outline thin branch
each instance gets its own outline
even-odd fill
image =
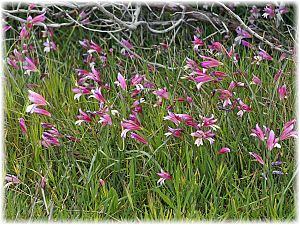
[[[255,32],[245,24],[241,18],[230,9],[222,3],[220,2],[218,2],[230,15],[238,21],[239,21],[241,28],[246,30],[247,31],[252,35],[263,42],[270,46],[271,48],[281,52],[284,53],[291,55],[293,54],[293,52],[279,47],[274,45],[274,44],[269,41]]]

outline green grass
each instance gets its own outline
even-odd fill
[[[289,95],[285,101],[279,101],[277,90],[278,84],[273,84],[273,77],[283,64],[278,62],[280,54],[273,52],[274,60],[270,62],[264,61],[259,65],[252,65],[248,57],[254,53],[239,46],[237,50],[242,58],[236,67],[228,60],[223,60],[224,66],[219,68],[229,76],[220,83],[203,85],[200,91],[196,91],[195,83],[179,78],[188,73],[182,69],[187,57],[198,60],[190,42],[193,34],[186,29],[180,31],[169,51],[159,53],[153,48],[146,50],[136,48],[136,52],[148,60],[178,68],[173,70],[159,68],[153,73],[148,72],[146,63],[124,58],[116,44],[102,36],[79,29],[73,31],[69,30],[56,31],[58,51],[45,55],[42,48],[37,48],[41,64],[39,68],[42,73],[47,72],[48,76],[42,81],[38,73],[28,76],[16,71],[5,65],[5,124],[4,128],[5,144],[5,169],[7,173],[14,174],[20,178],[22,184],[9,186],[5,191],[5,219],[10,220],[47,220],[49,216],[46,210],[41,190],[38,186],[42,175],[46,177],[48,182],[45,192],[46,203],[52,220],[88,220],[92,221],[107,220],[204,220],[208,221],[253,220],[271,221],[276,220],[294,220],[296,212],[294,195],[295,175],[295,140],[287,140],[282,143],[282,148],[268,153],[264,145],[258,145],[257,139],[249,136],[256,123],[270,127],[278,136],[284,123],[295,117],[295,63],[289,59],[279,83],[287,83]],[[83,62],[83,50],[77,42],[84,38],[95,41],[107,51],[111,46],[115,46],[114,52],[109,58],[109,67],[100,68],[102,80],[111,84],[112,92],[102,92],[120,113],[120,117],[113,117],[113,125],[102,127],[96,122],[79,126],[74,125],[79,108],[85,110],[96,110],[98,106],[95,100],[81,97],[79,102],[73,99],[74,94],[71,90],[75,85],[77,77],[75,68],[89,69]],[[129,93],[121,92],[114,82],[119,71],[129,80],[135,73],[144,74],[160,88],[166,87],[171,97],[169,101],[163,100],[163,107],[152,107],[157,98],[150,92],[142,95],[145,99],[142,123],[145,130],[141,132],[149,141],[148,147],[128,137],[122,141],[120,124],[121,118],[128,118],[133,101]],[[167,114],[166,106],[185,93],[193,98],[193,104],[176,103],[173,109],[174,113],[187,113],[195,117],[215,115],[221,129],[216,131],[217,137],[215,143],[211,146],[207,143],[200,147],[195,146],[191,128],[182,139],[166,138],[167,125],[174,127],[172,123],[163,119]],[[210,93],[214,87],[227,89],[231,80],[244,82],[247,87],[237,89],[237,95],[254,110],[240,118],[236,115],[237,111],[222,111],[218,109],[218,95],[211,97]],[[40,141],[42,133],[41,122],[52,122],[62,133],[71,135],[81,139],[79,143],[68,142],[64,138],[60,147],[41,148]],[[26,113],[25,109],[29,104],[27,83],[37,83],[38,87],[31,89],[44,96],[51,105],[46,108],[53,114],[51,118]],[[271,171],[270,162],[275,161],[279,154],[284,162],[283,168],[288,174],[284,176],[269,176],[266,182],[261,176],[262,170]],[[268,166],[263,169],[249,154],[250,150],[259,153],[263,156],[269,154]],[[160,167],[169,172],[174,178],[160,187],[156,184]],[[144,33],[146,42],[143,47],[149,47],[162,41],[164,36],[154,36]],[[18,121],[19,117],[24,117],[28,128],[28,137],[22,135]],[[253,73],[262,79],[262,86],[250,85]],[[218,149],[226,146],[232,150],[228,155],[217,155]],[[105,187],[99,187],[99,178],[105,179]],[[136,35],[132,39],[136,46],[140,37]],[[41,46],[40,40],[32,39],[36,46]],[[7,53],[12,43],[7,42]],[[244,75],[234,74],[239,69]],[[118,61],[122,62],[123,68],[118,65]],[[223,45],[229,46],[231,41]]]

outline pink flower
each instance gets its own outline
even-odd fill
[[[51,145],[58,146],[60,145],[59,138],[58,140],[58,135],[56,134],[54,134],[48,131],[44,131],[42,135],[42,139],[41,144],[45,147],[47,148],[51,146]]]
[[[7,59],[7,63],[13,68],[17,70],[19,69],[19,67],[17,63],[19,62],[13,57],[14,58],[9,58]]]
[[[133,47],[133,46],[128,40],[122,39],[121,41],[122,45],[128,48],[128,49],[132,49]]]
[[[27,133],[27,129],[24,118],[19,118],[19,123],[22,133],[25,134]]]
[[[201,64],[201,66],[207,68],[207,67],[211,68],[212,67],[216,67],[224,64],[222,63],[217,60],[210,57],[205,56],[201,56],[200,54],[200,57],[204,59],[208,59],[208,61],[203,61]]]
[[[245,112],[250,112],[252,111],[251,107],[242,102],[243,101],[239,98],[238,97],[237,101],[239,105],[239,106],[236,107],[240,110],[237,114],[238,116],[242,117]]]
[[[276,82],[280,77],[282,73],[282,72],[281,68],[276,74],[274,77],[274,82]]]
[[[241,40],[241,44],[246,47],[251,48],[253,47],[252,44],[244,40]]]
[[[269,132],[269,136],[267,140],[267,149],[271,151],[274,147],[280,148],[281,147],[278,143],[279,139],[277,138],[275,138],[275,134],[273,130],[272,130]]]
[[[89,97],[93,97],[97,99],[100,103],[103,102],[103,103],[106,102],[106,101],[101,92],[101,87],[98,88],[98,89],[90,91],[94,94]]]
[[[7,174],[5,177],[5,181],[8,182],[15,184],[20,184],[21,182],[18,177],[10,174]]]
[[[191,79],[195,81],[198,83],[197,86],[198,91],[202,85],[203,84],[214,80],[215,79],[208,74],[202,73],[200,73],[202,74],[194,78]]]
[[[37,107],[40,105],[36,104],[31,104],[33,105],[29,105],[26,109],[26,112],[28,112],[32,114],[32,113],[36,113],[41,115],[45,115],[46,116],[51,117],[51,113],[44,109],[40,108]]]
[[[193,40],[194,50],[197,51],[198,51],[199,46],[203,46],[204,44],[204,42],[195,35],[193,36],[194,42]]]
[[[30,27],[31,29],[32,25],[40,23],[44,21],[46,17],[45,18],[45,13],[42,14],[37,16],[33,18],[30,16],[27,18],[28,26],[29,29]]]
[[[131,132],[131,138],[135,139],[145,144],[148,144],[147,140],[139,135],[133,132]]]
[[[96,52],[101,53],[102,52],[102,48],[97,44],[94,42],[92,40],[89,46],[90,50],[88,51],[89,53]]]
[[[32,72],[37,72],[38,70],[36,66],[32,60],[33,59],[31,59],[27,57],[25,57],[25,62],[23,66],[23,69],[25,69],[27,74],[29,75],[31,71]]]
[[[12,27],[9,25],[5,25],[3,28],[3,32],[5,32],[11,29]]]
[[[197,126],[202,127],[208,127],[214,129],[212,130],[220,129],[220,127],[216,125],[217,119],[215,119],[213,114],[212,113],[211,117],[207,118],[202,116],[199,117],[202,119],[202,123]]]
[[[285,83],[284,85],[278,88],[278,91],[280,100],[284,100],[282,99],[287,98],[287,89]]]
[[[257,160],[260,164],[264,165],[265,163],[261,157],[257,154],[252,152],[249,152],[250,155],[256,159],[256,162]]]
[[[88,123],[92,121],[91,117],[86,113],[80,109],[79,108],[80,115],[77,116],[78,119],[80,119],[76,121],[75,124],[76,125],[81,125],[82,122],[88,122]]]
[[[203,139],[205,139],[209,141],[211,145],[212,143],[213,145],[215,134],[212,133],[211,130],[205,132],[201,130],[197,130],[196,132],[191,133],[191,137],[192,136],[197,138],[195,142],[195,143],[199,148],[199,145],[203,145]]]
[[[218,153],[219,154],[223,154],[228,153],[232,150],[228,149],[230,148],[224,147],[220,149]]]
[[[294,138],[298,138],[298,136],[297,131],[295,131],[293,130],[294,126],[295,122],[296,124],[296,119],[294,119],[284,124],[283,130],[281,136],[280,134],[280,138],[279,138],[281,141],[292,137]]]
[[[166,88],[165,87],[162,89],[158,89],[158,90],[153,92],[153,94],[157,95],[159,98],[169,99],[169,93],[168,93]]]
[[[39,105],[45,105],[49,103],[44,99],[44,97],[37,93],[30,90],[28,90],[29,94],[28,97],[31,102],[36,104]]]
[[[25,26],[23,26],[20,32],[20,38],[23,39],[30,37],[29,36],[29,34]]]
[[[252,133],[251,132],[250,136],[254,136],[261,140],[262,141],[264,141],[265,137],[264,133],[261,128],[260,128],[258,124],[256,124],[256,128],[255,129],[251,129]]]
[[[105,185],[105,181],[103,179],[99,179],[99,186],[102,187]]]
[[[43,176],[42,176],[40,184],[42,189],[45,189],[46,185],[47,185],[47,181],[45,177]]]
[[[252,38],[252,34],[251,36],[247,31],[243,30],[239,25],[236,29],[236,31],[239,37],[240,36],[244,38]]]
[[[165,180],[171,180],[172,178],[172,177],[169,173],[164,171],[161,169],[161,172],[156,174],[159,176],[160,176],[160,178],[157,182],[157,184],[163,185]]]
[[[108,125],[112,125],[112,120],[109,114],[105,113],[100,116],[100,120],[97,122],[100,123],[104,126],[108,124]]]
[[[181,117],[176,114],[173,113],[169,111],[168,112],[169,115],[164,117],[164,120],[169,120],[176,124],[177,127],[179,125],[181,121]]]
[[[272,56],[269,55],[266,51],[262,50],[260,50],[258,54],[260,57],[263,57],[261,58],[269,61],[273,60]]]
[[[264,10],[264,12],[265,12],[262,16],[266,18],[268,17],[271,18],[275,17],[275,11],[273,6],[269,4],[269,5],[266,6]]]
[[[142,126],[140,126],[135,122],[131,120],[125,120],[124,118],[122,123],[121,121],[121,126],[124,130],[122,131],[121,136],[123,138],[125,138],[128,131],[139,130],[143,129],[140,127]]]
[[[175,137],[181,138],[182,137],[182,133],[183,129],[180,128],[174,129],[170,127],[168,127],[169,132],[165,133],[166,136],[171,136],[171,135]]]
[[[118,83],[122,89],[125,90],[126,90],[127,87],[125,78],[120,74],[122,73],[118,73],[118,78],[117,76],[118,81],[117,85]]]
[[[256,76],[254,74],[252,80],[253,84],[260,85],[261,85],[262,81]]]
[[[282,4],[280,4],[279,8],[275,11],[278,11],[279,14],[284,14],[290,11],[289,10],[289,9],[285,6]]]

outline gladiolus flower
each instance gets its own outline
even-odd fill
[[[36,113],[41,115],[45,115],[46,116],[51,117],[51,113],[44,109],[43,109],[36,107],[40,105],[37,104],[31,104],[33,105],[29,105],[26,109],[26,112],[28,112],[32,114],[32,113]]]
[[[106,101],[101,92],[101,87],[99,87],[99,88],[95,90],[91,90],[91,93],[92,91],[93,95],[89,96],[89,98],[92,97],[96,98],[100,103],[103,102],[103,103],[106,102]]]
[[[250,155],[256,159],[256,162],[257,160],[260,164],[264,165],[265,163],[261,157],[257,154],[252,152],[249,152]]]
[[[298,136],[297,131],[293,131],[294,125],[296,122],[296,120],[294,119],[290,121],[284,124],[283,130],[281,136],[280,134],[280,138],[279,138],[281,141],[292,137],[294,138],[298,138]]]
[[[92,120],[90,116],[86,113],[80,109],[79,108],[80,115],[77,116],[78,119],[80,119],[76,121],[75,124],[76,125],[81,125],[82,122],[91,122]]]
[[[273,60],[272,56],[269,55],[266,51],[262,50],[260,50],[258,55],[261,57],[263,58],[261,59],[269,60],[269,61]]]
[[[267,5],[264,10],[264,12],[265,12],[262,16],[266,18],[268,17],[271,18],[275,17],[275,11],[273,6],[271,5]]]
[[[275,138],[275,134],[273,130],[272,129],[269,133],[269,136],[267,140],[267,149],[271,151],[274,147],[280,148],[282,147],[278,144],[279,138]]]
[[[25,26],[23,26],[20,32],[20,38],[22,39],[30,37],[29,36],[29,32],[27,30]]]
[[[125,78],[120,74],[122,73],[118,73],[117,79],[119,80],[115,82],[118,86],[119,86],[124,90],[126,90],[127,87]]]
[[[201,116],[199,117],[202,119],[202,123],[197,126],[202,127],[209,127],[213,129],[213,130],[220,129],[220,127],[215,124],[217,121],[217,119],[215,119],[213,113],[210,118],[208,118]]]
[[[25,134],[27,133],[27,129],[24,118],[19,118],[19,123],[22,133]]]
[[[3,32],[5,32],[11,29],[12,27],[9,25],[5,25],[3,28]]]
[[[205,56],[199,56],[204,59],[210,59],[207,61],[203,61],[201,64],[201,66],[206,68],[209,67],[209,68],[216,67],[224,64],[219,61],[213,58]]]
[[[231,150],[229,148],[225,147],[223,148],[221,148],[218,153],[221,154],[229,153]]]
[[[158,89],[158,90],[153,92],[153,94],[157,95],[159,98],[169,99],[169,93],[168,93],[166,88],[165,87],[162,89]]]
[[[15,184],[20,184],[21,182],[18,177],[10,174],[7,174],[5,177],[5,181],[8,182]]]
[[[284,85],[278,88],[278,91],[280,100],[284,100],[282,99],[287,98],[287,91],[285,83]]]
[[[281,68],[276,74],[274,77],[274,82],[276,82],[280,77],[282,73],[282,72]]]
[[[105,181],[102,179],[100,179],[99,182],[99,186],[102,187],[105,185]]]
[[[25,69],[27,74],[29,75],[31,71],[32,72],[37,72],[38,70],[36,66],[33,61],[29,58],[27,57],[25,57],[25,64],[23,65],[23,69]]]
[[[260,85],[261,85],[262,81],[256,76],[254,74],[252,80],[253,84]]]
[[[28,28],[31,28],[33,24],[34,25],[40,23],[44,21],[46,17],[45,18],[45,13],[42,14],[37,16],[33,18],[30,16],[27,18],[28,26]]]
[[[213,144],[214,140],[213,137],[215,137],[215,134],[212,133],[211,130],[205,132],[201,130],[197,130],[196,132],[191,133],[191,137],[192,136],[197,138],[195,142],[195,143],[199,148],[199,145],[203,145],[203,139],[207,139],[210,143],[211,144]]]
[[[45,105],[49,103],[44,99],[44,97],[37,93],[30,90],[28,90],[29,94],[28,97],[31,102],[36,104],[39,105]]]
[[[131,132],[131,138],[135,139],[145,144],[148,144],[148,141],[144,138],[137,134],[133,132]]]
[[[163,185],[165,180],[171,180],[172,178],[172,177],[169,173],[164,171],[161,169],[161,172],[156,174],[159,176],[160,176],[160,178],[157,182],[157,184],[162,185]]]
[[[265,137],[264,133],[261,128],[260,128],[258,124],[256,124],[256,128],[255,129],[251,129],[252,133],[251,132],[250,136],[254,136],[263,141],[264,141]]]
[[[135,122],[131,120],[125,120],[124,118],[122,123],[121,121],[121,125],[124,130],[122,131],[121,136],[123,138],[125,138],[128,131],[137,130],[141,130],[142,128]]]
[[[178,138],[182,137],[182,133],[183,129],[180,128],[174,129],[170,127],[168,127],[169,132],[165,133],[166,136],[171,136],[171,135],[175,137],[179,137]]]

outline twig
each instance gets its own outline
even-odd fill
[[[284,53],[291,55],[293,54],[292,52],[274,45],[274,44],[269,41],[255,32],[245,24],[241,18],[230,9],[222,3],[220,2],[218,2],[232,17],[239,21],[241,28],[245,29],[247,31],[252,35],[263,42],[270,46],[271,48],[281,52]]]

